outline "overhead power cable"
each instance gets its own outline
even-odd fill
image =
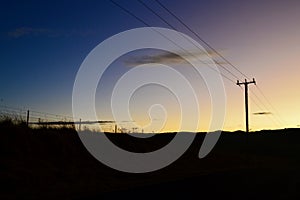
[[[197,33],[184,22],[175,14],[163,4],[158,0],[155,0],[157,3],[171,15],[176,19],[186,28],[192,33],[202,42],[214,52],[220,57],[228,64],[242,75],[246,78],[250,79],[249,77],[240,70],[228,60],[214,48],[207,42]]]
[[[152,26],[149,25],[149,24],[129,10],[127,9],[123,6],[116,2],[112,0],[109,1],[111,2],[118,7],[124,11],[131,16],[138,20],[138,21],[151,28]],[[188,53],[190,53],[187,50],[180,46],[175,42],[173,41],[165,35],[154,29],[153,30],[155,31],[166,39],[171,42],[176,46],[182,50]],[[224,78],[233,83],[235,83],[235,81],[234,81],[224,74],[220,72],[215,69],[210,67],[209,69],[210,69],[216,72],[221,74]],[[206,64],[208,63],[204,63],[202,60],[198,60],[204,64]],[[180,36],[184,37],[186,36],[182,35]],[[195,56],[193,57],[198,58],[194,55],[191,56]]]

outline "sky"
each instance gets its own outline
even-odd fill
[[[77,72],[87,55],[99,44],[108,38],[123,31],[146,26],[108,0],[98,1],[3,1],[0,10],[0,64],[1,68],[0,79],[0,104],[62,115],[72,115],[72,91]],[[296,127],[300,126],[300,97],[299,82],[300,62],[299,58],[300,48],[300,2],[295,0],[279,1],[275,0],[249,1],[228,0],[224,1],[212,0],[188,0],[184,1],[176,0],[160,0],[163,4],[197,33],[248,77],[257,79],[257,86],[249,85],[250,130],[272,129]],[[180,121],[180,110],[175,97],[168,89],[157,85],[145,85],[137,90],[131,98],[129,107],[134,125],[126,123],[127,119],[120,119],[121,125],[129,129],[136,126],[146,131],[177,131]],[[114,120],[110,110],[110,99],[114,86],[123,74],[130,71],[133,67],[127,62],[138,62],[145,56],[153,55],[160,56],[167,52],[156,50],[145,50],[131,52],[119,58],[109,66],[97,89],[96,98],[96,105],[97,113],[107,120]],[[229,81],[223,76],[226,96],[226,113],[224,125],[224,130],[244,130],[245,125],[244,100],[244,90],[232,82],[237,80],[236,75],[242,82],[246,78],[230,66],[225,64],[226,69],[230,70],[235,76],[233,76],[221,67],[220,71],[233,81]],[[194,75],[191,67],[187,67],[185,62],[164,62],[187,76],[194,89],[198,90],[197,97],[201,114],[198,131],[207,130],[210,120],[212,109],[207,88],[202,78]],[[137,1],[115,1],[151,26],[171,28]],[[143,1],[179,31],[186,34],[198,42],[210,52],[208,48],[197,38],[163,9],[154,1]],[[163,110],[158,104],[165,105]],[[210,55],[215,59],[220,60],[214,55]]]

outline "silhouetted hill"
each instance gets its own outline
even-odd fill
[[[197,134],[196,138],[191,146],[183,156],[171,165],[161,170],[144,174],[132,174],[120,172],[107,167],[96,160],[90,155],[82,144],[75,130],[68,128],[28,128],[23,124],[16,125],[10,122],[0,122],[0,169],[1,199],[13,199],[17,198],[36,199],[92,199],[122,197],[139,198],[158,198],[165,194],[169,197],[230,198],[240,199],[269,198],[285,199],[290,198],[299,198],[300,175],[299,173],[300,161],[299,157],[300,149],[299,143],[300,135],[299,129],[290,129],[271,131],[260,131],[246,135],[242,132],[222,133],[221,137],[212,152],[203,159],[198,159],[198,152],[205,134]],[[130,137],[124,134],[107,134],[111,141],[123,148],[137,152],[146,152],[155,150],[165,145],[175,137],[173,133],[159,134],[147,139],[142,139]]]

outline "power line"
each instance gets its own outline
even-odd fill
[[[276,116],[276,113],[272,112],[272,119],[269,115],[269,117],[278,127],[282,127],[284,126],[282,122],[279,120],[278,119]],[[251,91],[254,96],[261,104],[264,108],[266,110],[270,110],[262,101],[253,91]]]
[[[148,27],[152,28],[149,24],[140,18],[132,12],[116,2],[112,0],[110,0],[113,4],[120,8],[128,14],[136,19],[140,22],[147,26]],[[194,55],[190,53],[185,49],[177,44],[177,43],[173,41],[169,38],[160,32],[155,29],[151,29],[153,30],[169,41],[182,50],[186,52],[191,55],[197,59],[198,58]],[[220,74],[225,78],[233,83],[235,83],[234,81],[227,76],[213,68],[210,67],[208,68]],[[206,64],[208,63],[204,63],[202,60],[199,60],[201,63]],[[187,39],[184,35],[181,34],[181,36]],[[200,47],[195,46],[198,48]],[[196,45],[193,43],[192,43],[192,44]],[[203,50],[201,49],[200,49],[201,51]]]
[[[266,105],[252,89],[250,89],[251,93],[252,93],[264,108],[264,109],[269,110],[268,106],[266,106]],[[273,110],[273,115],[276,122],[277,124],[278,122],[281,126],[285,126],[285,123],[281,120],[277,118],[278,116],[276,115],[278,115],[274,109],[270,108]],[[275,114],[274,112],[275,111]]]
[[[269,115],[267,115],[271,122],[272,120],[273,124],[279,128],[281,127],[281,125]],[[250,95],[250,98],[253,103],[261,110],[263,110],[262,107],[259,106],[259,105],[254,98]]]
[[[231,63],[225,58],[220,54],[211,46],[206,42],[195,32],[189,27],[181,20],[174,14],[164,6],[163,6],[168,12],[179,21],[194,34],[195,34],[197,38],[201,40],[207,46],[225,61],[234,68],[241,74],[246,77],[248,77],[238,69]],[[158,17],[169,26],[175,30],[176,30],[176,28],[164,19],[150,7],[140,0],[138,0],[138,1],[154,14]],[[131,12],[115,2],[112,2],[116,5],[124,10],[129,14],[143,23],[147,26],[149,26],[150,25]],[[247,133],[249,131],[248,118],[248,97],[246,97],[247,95],[245,97],[246,101],[246,129]],[[240,79],[238,77],[229,70],[220,64],[217,64],[227,70],[229,73],[238,79]],[[236,83],[230,79],[230,78],[227,77],[225,78],[234,83]],[[248,90],[246,87],[245,90],[248,94]],[[169,38],[165,38],[172,42],[175,43],[169,39]],[[246,83],[247,82],[248,83],[246,80],[245,85],[247,88]],[[226,75],[222,74],[223,77],[226,77],[224,76]],[[157,2],[161,3],[158,1],[157,1]],[[250,83],[252,83],[252,82],[248,82]]]
[[[172,16],[178,21],[186,28],[192,33],[201,41],[214,52],[228,64],[232,67],[242,75],[246,78],[250,79],[249,78],[245,73],[244,73],[240,70],[227,59],[222,55],[214,48],[207,42],[196,32],[184,22],[175,14],[163,4],[158,0],[154,0],[164,9]],[[276,113],[280,119],[282,121],[283,121],[279,115],[277,109],[275,108],[264,94],[261,89],[257,86],[257,87],[259,91],[268,103],[273,109]],[[142,0],[137,0],[140,1]],[[220,63],[219,66],[221,65]]]
[[[276,113],[280,119],[284,124],[286,124],[285,120],[282,119],[278,111],[277,110],[272,104],[263,92],[262,89],[261,90],[259,86],[257,86],[258,91],[259,91],[266,101],[270,106]]]
[[[262,108],[251,95],[250,97],[251,101],[256,105],[259,110],[264,110]]]
[[[213,51],[220,57],[228,64],[232,67],[242,75],[246,78],[251,79],[248,76],[241,71],[234,65],[228,60],[223,56],[214,48],[208,43],[197,33],[185,23],[170,10],[158,0],[155,0],[157,3],[171,15],[176,19],[186,28],[192,33],[202,42]]]
[[[190,31],[199,39],[203,42],[218,55],[224,60],[228,63],[244,76],[247,77],[247,76],[234,66],[225,58],[221,55],[211,46],[206,42],[195,32],[189,27],[181,20],[174,14],[168,9],[158,1],[158,3],[174,17]],[[176,28],[167,21],[156,12],[150,7],[141,0],[136,0],[139,2],[143,5],[155,15],[159,18],[170,27],[176,30]],[[248,125],[248,89],[247,84],[251,83],[255,83],[255,81],[251,82],[247,82],[247,81],[243,84],[245,84],[245,91],[247,94],[245,97],[246,101],[246,129],[247,133],[249,129]],[[238,79],[240,79],[236,76],[230,71],[225,68],[229,73]],[[258,105],[255,101],[253,102],[257,105]],[[221,66],[220,64],[219,66]]]
[[[179,31],[175,28],[177,27],[175,27],[162,17],[155,11],[141,0],[136,0],[139,2],[151,12],[160,19],[171,28],[177,31]],[[225,67],[220,64],[221,63],[215,62],[217,65],[221,67],[230,74],[237,79],[239,79],[239,77],[237,76]],[[198,47],[195,43],[188,38],[186,37],[182,34],[180,35],[183,37],[197,48],[201,51],[204,51]],[[231,82],[236,83],[232,80],[229,81],[233,81]]]
[[[141,0],[136,0],[140,3],[155,15],[160,19],[166,24],[173,29],[176,30],[176,28],[166,20],[162,17],[150,7],[145,3]]]
[[[268,109],[258,96],[251,90],[253,89],[250,89],[251,92],[256,98],[264,108],[264,109],[260,106],[253,97],[253,96],[250,95],[250,98],[253,103],[261,110],[265,110],[263,109],[269,110]],[[271,115],[274,117],[272,118],[269,114],[268,117],[273,124],[279,128],[281,127],[281,125],[280,121],[274,120],[277,119],[273,116],[275,115]],[[241,90],[243,89],[240,86]]]
[[[116,2],[112,0],[109,0],[110,2],[114,4],[114,5],[118,7],[122,10],[126,12],[128,14],[135,18],[137,20],[149,27],[151,26],[146,22],[134,14],[129,10],[122,6]]]
[[[124,11],[128,14],[136,19],[140,22],[149,27],[152,28],[149,24],[140,18],[132,12],[116,2],[112,0],[110,0],[112,3]],[[163,34],[158,31],[154,29],[153,30],[169,41],[182,50],[189,53],[189,52],[182,47],[177,44],[177,43],[173,41]],[[213,68],[210,67],[208,68],[218,73],[222,76],[229,81],[233,83],[235,83],[234,81],[227,76],[225,75],[221,72]],[[199,60],[201,63],[206,64],[208,63],[204,63],[202,60]],[[185,36],[181,34],[181,36],[188,40]],[[197,57],[192,54],[190,55],[194,56],[196,59]],[[198,48],[200,47],[195,46]],[[192,43],[192,44],[196,45],[193,43]],[[201,49],[200,49],[201,51],[203,50]]]

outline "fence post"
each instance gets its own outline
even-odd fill
[[[27,110],[27,121],[26,119],[27,128],[29,125],[29,116],[30,112],[31,111]]]
[[[81,131],[81,119],[80,117],[79,124],[79,131]]]

